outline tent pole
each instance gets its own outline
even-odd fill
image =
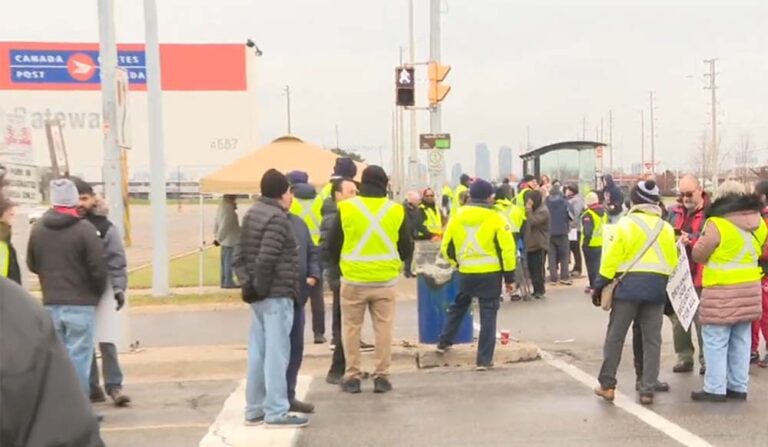
[[[199,294],[202,295],[204,291],[203,292],[204,269],[204,253],[205,247],[204,224],[204,201],[202,191],[199,191],[199,198],[200,220],[200,239],[199,262]]]

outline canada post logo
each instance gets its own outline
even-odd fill
[[[11,81],[15,83],[40,84],[100,84],[99,52],[90,50],[24,50],[10,49],[9,57],[11,76]],[[118,51],[118,65],[128,70],[130,84],[146,84],[146,59],[143,51]]]

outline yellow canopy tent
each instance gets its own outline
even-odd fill
[[[310,183],[318,187],[325,185],[332,173],[338,155],[293,136],[284,136],[224,167],[201,179],[201,193],[239,194],[254,194],[259,192],[261,178],[266,171],[273,168],[285,173],[295,170],[306,171],[309,175]],[[358,180],[366,165],[362,163],[356,163],[358,167]]]

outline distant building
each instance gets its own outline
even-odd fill
[[[456,162],[453,166],[452,169],[451,180],[451,184],[453,187],[457,186],[460,182],[460,178],[463,173],[462,171],[462,167],[461,163]]]
[[[429,184],[428,183],[429,181],[428,170],[427,166],[423,163],[419,163],[418,170],[418,176],[419,180],[418,184],[422,187],[424,187]]]
[[[499,174],[499,178],[503,179],[509,176],[513,173],[513,152],[511,147],[505,146],[501,146],[499,149],[499,162],[498,166]]]
[[[485,143],[477,143],[475,149],[475,176],[490,181],[492,177],[491,166],[490,151]]]

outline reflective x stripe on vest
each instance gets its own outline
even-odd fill
[[[440,214],[433,209],[422,205],[421,208],[424,212],[426,217],[425,227],[433,234],[442,234],[442,220]]]
[[[387,202],[379,211],[375,217],[370,211],[362,202],[359,198],[349,199],[349,203],[353,205],[365,216],[368,221],[368,228],[350,254],[342,254],[341,259],[343,261],[361,262],[378,261],[399,261],[400,259],[397,249],[380,224],[381,220],[395,204],[392,202]],[[362,255],[361,253],[375,233],[379,239],[387,247],[387,253],[374,255]]]
[[[313,239],[320,238],[320,221],[318,217],[314,212],[315,199],[295,199],[299,204],[301,209],[298,215],[307,225]]]
[[[10,251],[9,246],[5,241],[0,241],[0,277],[8,277],[10,266]]]
[[[727,271],[739,270],[756,262],[760,255],[760,248],[754,245],[756,242],[753,234],[743,230],[741,228],[735,227],[735,229],[742,240],[743,244],[738,254],[732,258],[733,260],[729,262],[708,262],[707,265],[710,268]]]
[[[592,236],[590,240],[589,247],[602,247],[603,243],[604,226],[605,224],[606,216],[599,216],[596,212],[591,209],[589,209],[585,212],[592,217],[593,221],[593,232]],[[582,238],[584,237],[582,233]]]
[[[459,265],[469,266],[490,264],[499,265],[499,260],[497,256],[492,256],[485,252],[481,246],[477,237],[482,225],[470,226],[466,225],[463,227],[466,232],[466,237],[462,245],[459,250],[458,255]]]
[[[631,267],[632,270],[641,271],[648,271],[668,274],[672,271],[666,263],[660,242],[658,237],[651,247],[641,256],[640,260]],[[663,230],[664,221],[660,219],[653,230],[640,217],[633,215],[626,216],[641,228],[646,237],[651,237],[651,235],[657,233],[659,229]],[[631,258],[619,266],[618,271],[626,271],[630,268]],[[656,262],[648,262],[643,260],[649,253],[653,253],[659,261]],[[643,248],[646,243],[644,241]]]

